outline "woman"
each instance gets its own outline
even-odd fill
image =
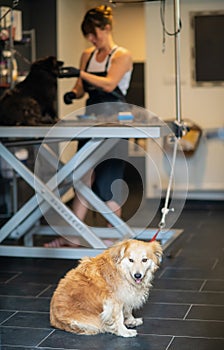
[[[125,102],[125,96],[129,85],[132,69],[132,58],[130,52],[126,49],[117,46],[114,42],[112,35],[112,28],[113,20],[111,8],[106,6],[99,6],[99,7],[89,10],[85,16],[81,26],[82,32],[85,37],[94,46],[85,50],[81,57],[80,70],[77,69],[77,76],[79,77],[73,89],[64,95],[64,100],[66,104],[71,104],[73,99],[83,97],[86,91],[89,93],[89,98],[87,101],[87,105],[89,105],[104,102],[116,102],[120,101]]]
[[[130,82],[132,70],[132,58],[130,53],[127,49],[117,46],[113,39],[112,32],[113,22],[112,9],[107,6],[99,6],[88,11],[83,20],[81,27],[82,32],[85,37],[93,46],[85,50],[82,54],[80,62],[80,69],[73,68],[73,75],[78,78],[76,83],[72,90],[64,94],[64,103],[71,104],[74,99],[78,99],[83,97],[86,92],[89,96],[86,102],[87,107],[104,102],[125,102],[125,96]],[[123,179],[124,166],[124,162],[118,159],[111,159],[102,163],[95,169],[94,176],[94,180],[89,176],[86,182],[89,186],[92,186],[95,193],[119,216],[121,215],[121,207],[117,200],[111,200],[111,185],[115,179]],[[79,219],[84,220],[87,212],[87,204],[84,199],[77,195],[74,200],[73,205],[73,210]],[[55,246],[64,243],[62,238],[50,243],[55,242]],[[80,141],[78,148],[82,147],[85,142]]]

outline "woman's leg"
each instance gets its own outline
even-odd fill
[[[121,206],[119,206],[119,204],[117,202],[113,201],[107,201],[106,203],[110,209],[111,209],[113,213],[117,215],[119,217],[121,217],[122,211]],[[107,226],[110,227],[112,227],[112,224],[108,222]],[[108,242],[109,244],[109,239]]]
[[[80,242],[79,238],[75,237],[67,236],[61,236],[49,242],[44,244],[44,247],[51,248],[56,248],[66,246],[75,247],[80,246]],[[82,221],[84,221],[88,210],[88,203],[82,196],[77,193],[76,194],[72,204],[72,210],[77,217]],[[90,172],[84,177],[83,181],[86,185],[90,187],[92,182],[92,172]]]
[[[122,179],[124,170],[124,162],[117,160],[111,160],[104,162],[97,167],[95,173],[91,171],[83,178],[83,182],[90,187],[93,185],[93,189],[96,193],[108,206],[117,216],[121,217],[122,209],[118,202],[121,202],[122,192],[122,188],[120,184],[117,185],[113,194],[111,191],[111,186],[113,182],[118,179]],[[75,197],[72,204],[72,209],[75,215],[82,221],[84,221],[88,210],[88,203],[81,195],[76,193]],[[66,246],[76,247],[81,244],[77,237],[72,238],[70,237],[59,237],[43,246],[52,248]],[[109,240],[104,241],[108,246],[113,244],[113,241]],[[112,226],[109,222],[108,227]]]
[[[121,207],[117,202],[110,200],[112,201],[107,201],[106,203],[111,210],[119,217],[121,217],[122,211]]]

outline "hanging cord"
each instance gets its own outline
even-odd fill
[[[176,158],[177,150],[178,140],[175,136],[175,138],[172,161],[171,170],[168,187],[167,189],[165,201],[165,205],[162,209],[161,211],[162,213],[162,218],[159,224],[160,229],[165,227],[165,222],[166,216],[170,211],[174,212],[174,208],[169,209],[168,207],[169,205],[170,194],[173,181],[174,173]]]
[[[163,33],[163,38],[162,42],[163,46],[162,45],[162,50],[163,54],[165,52],[166,40],[166,35],[171,36],[177,36],[180,32],[182,28],[182,25],[181,18],[178,19],[178,28],[173,32],[168,31],[166,27],[165,13],[166,7],[166,0],[160,0],[160,17],[162,25]]]
[[[160,222],[158,226],[159,226],[158,230],[150,241],[150,242],[155,241],[160,231],[165,228],[166,224],[166,217],[169,212],[174,212],[174,208],[169,209],[169,202],[172,184],[173,183],[174,173],[176,158],[177,153],[178,139],[175,137],[172,160],[170,176],[166,194],[164,207],[163,207],[161,211],[162,213],[162,217]]]

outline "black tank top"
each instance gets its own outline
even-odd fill
[[[108,102],[126,102],[125,97],[118,86],[111,92],[106,92],[101,88],[100,88],[88,83],[87,81],[83,80],[83,83],[84,91],[88,93],[89,97],[86,102],[87,106],[99,103]],[[95,52],[95,50],[93,50],[87,62],[85,69],[86,72],[99,76],[106,77],[111,56],[115,51],[117,48],[116,46],[109,54],[106,61],[104,71],[98,72],[88,72],[88,68],[91,60]]]

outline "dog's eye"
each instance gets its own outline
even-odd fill
[[[133,263],[135,261],[133,259],[129,258],[129,262]]]
[[[142,261],[144,263],[145,263],[149,260],[147,258],[143,258]]]

